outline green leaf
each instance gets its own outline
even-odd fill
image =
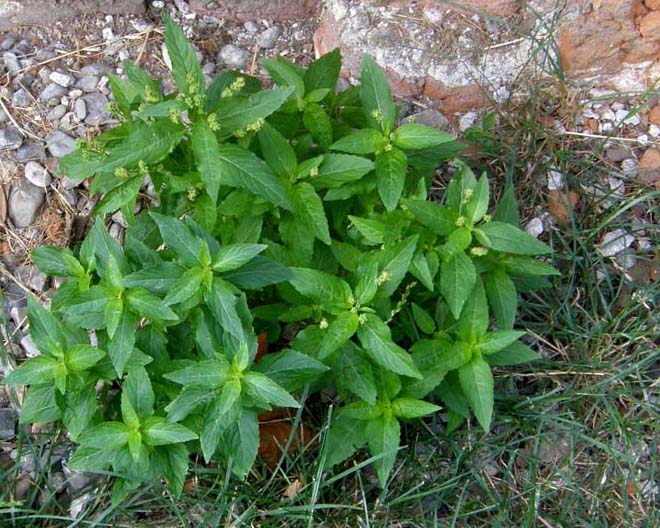
[[[117,330],[114,335],[109,341],[107,347],[107,352],[118,375],[121,376],[130,357],[133,352],[135,342],[136,328],[136,320],[134,316],[128,312],[124,312],[122,316]]]
[[[141,431],[143,436],[144,444],[152,446],[158,446],[181,443],[199,438],[196,434],[187,428],[180,424],[166,422],[163,418],[157,417],[153,417],[146,420],[142,427]]]
[[[459,369],[459,377],[460,383],[466,397],[470,404],[479,423],[485,432],[489,431],[493,412],[494,386],[493,378],[490,367],[480,356],[475,356],[471,362]]]
[[[152,454],[152,460],[157,473],[163,475],[167,481],[175,496],[179,496],[182,492],[185,481],[188,468],[189,454],[184,444],[174,444],[164,447],[156,448]]]
[[[378,252],[377,259],[380,265],[381,272],[388,279],[380,285],[378,293],[378,298],[383,298],[391,296],[396,290],[401,283],[408,272],[417,246],[418,236],[414,235],[406,238],[396,245],[388,248],[383,251]]]
[[[39,270],[49,275],[60,276],[73,276],[80,277],[85,275],[85,270],[69,249],[49,246],[40,246],[32,251],[31,256],[33,261]]]
[[[407,159],[405,154],[399,149],[393,148],[390,150],[384,150],[376,155],[376,159],[375,168],[379,195],[385,207],[388,211],[394,210],[397,206],[402,194],[405,183],[407,168]]]
[[[294,275],[289,281],[299,293],[319,303],[320,305],[348,309],[351,307],[350,299],[353,295],[349,285],[341,279],[327,273],[311,269],[301,268],[290,268]]]
[[[377,292],[379,283],[378,279],[379,271],[377,262],[373,261],[361,267],[357,270],[358,280],[354,290],[354,292],[357,303],[363,306],[369,304],[375,296]]]
[[[216,203],[220,186],[230,184],[230,181],[223,172],[223,166],[220,161],[219,144],[215,134],[209,125],[206,119],[201,119],[192,124],[191,135],[191,144],[200,178],[204,184],[206,191],[214,204]]]
[[[172,285],[165,298],[162,302],[167,306],[185,302],[191,298],[200,291],[203,278],[203,273],[200,267],[194,267],[189,269],[184,273],[180,275],[178,280],[174,283]]]
[[[246,264],[268,247],[262,244],[233,244],[221,248],[213,257],[213,269],[220,273],[237,269]]]
[[[78,471],[98,471],[106,469],[111,463],[114,457],[115,453],[113,450],[103,450],[87,447],[78,447],[69,461],[68,460],[67,466]]]
[[[250,130],[250,127],[258,128],[265,118],[271,115],[280,108],[293,92],[292,86],[282,89],[263,90],[251,95],[247,98],[237,97],[217,106],[218,120],[220,124],[220,136],[227,137],[236,132],[241,131],[245,132]]]
[[[254,463],[257,455],[259,444],[259,426],[256,412],[244,411],[236,422],[230,427],[226,433],[226,441],[227,449],[231,454],[232,464],[231,469],[239,478],[244,479]]]
[[[147,91],[150,91],[152,96],[160,97],[160,81],[152,79],[148,73],[128,60],[123,60],[122,65],[124,71],[134,90],[135,90],[145,99],[147,95]]]
[[[373,462],[381,487],[385,487],[389,475],[394,465],[400,443],[400,426],[398,420],[394,417],[384,414],[377,419],[367,423],[366,434],[369,452],[372,457],[381,457]]]
[[[370,128],[356,131],[349,134],[343,137],[330,146],[331,149],[352,154],[361,154],[363,155],[372,154],[379,150],[382,146],[384,138],[382,134],[376,130]]]
[[[389,134],[395,121],[397,112],[391,96],[388,80],[384,72],[370,56],[364,55],[362,62],[361,83],[360,94],[367,120],[372,128],[382,130],[385,134]]]
[[[50,350],[53,344],[61,346],[63,339],[60,324],[50,310],[45,309],[33,295],[28,295],[28,315],[30,335],[39,350],[43,352]]]
[[[497,352],[490,354],[485,358],[489,365],[494,366],[508,366],[531,362],[542,359],[540,355],[525,345],[519,342],[514,342]]]
[[[294,211],[297,216],[303,219],[305,224],[313,232],[314,236],[327,245],[331,244],[328,222],[326,216],[322,201],[315,191],[313,186],[305,182],[298,182],[293,189]]]
[[[334,93],[339,76],[341,65],[341,54],[339,48],[336,48],[332,51],[325,54],[315,61],[311,63],[305,72],[303,77],[305,88],[305,92],[309,94],[315,90],[326,89]]]
[[[427,258],[421,251],[413,257],[410,268],[410,273],[414,276],[419,279],[422,284],[430,291],[434,291],[434,282],[433,284],[434,275],[431,271]]]
[[[150,379],[148,374],[144,367],[139,367],[130,369],[122,387],[123,392],[131,403],[139,418],[143,420],[154,413],[155,396],[152,388]]]
[[[266,286],[283,282],[291,279],[292,273],[289,268],[272,259],[261,256],[257,256],[245,265],[234,271],[224,274],[222,277],[242,289],[258,289]]]
[[[207,97],[206,108],[208,112],[215,110],[229,99],[235,97],[248,96],[261,90],[262,86],[261,81],[257,78],[236,70],[230,70],[224,72],[215,79],[207,89]]]
[[[485,290],[481,280],[477,280],[461,312],[460,318],[457,323],[457,332],[461,339],[469,343],[476,343],[487,333],[489,317],[488,307]]]
[[[329,370],[327,366],[306,354],[301,353],[295,350],[287,350],[281,352],[271,353],[264,355],[255,366],[254,370],[266,375],[285,390],[291,392],[299,389],[308,383],[312,382],[320,375]]]
[[[236,307],[237,301],[236,297],[225,282],[219,279],[215,279],[212,288],[204,292],[205,301],[217,321],[224,330],[240,340],[244,339],[244,333],[242,324],[237,312]]]
[[[209,390],[209,387],[205,385],[189,385],[184,387],[177,397],[165,407],[170,422],[176,422],[182,420],[203,405],[207,404],[215,397],[215,393]]]
[[[83,371],[91,368],[95,365],[106,355],[105,351],[101,350],[90,345],[79,344],[73,346],[66,351],[65,357],[65,361],[68,368],[73,371]]]
[[[287,61],[279,60],[275,60],[263,58],[261,62],[272,78],[275,83],[279,86],[286,87],[290,86],[294,87],[293,96],[297,99],[302,99],[305,92],[304,82],[296,67]]]
[[[373,370],[371,364],[365,356],[365,352],[351,341],[345,344],[335,363],[333,369],[336,374],[335,379],[340,389],[350,392],[370,404],[375,404],[377,396],[377,390]]]
[[[411,124],[405,124],[399,127],[394,131],[392,141],[397,148],[414,150],[434,147],[441,144],[453,141],[455,138],[451,135],[435,128],[419,124],[409,123]]]
[[[459,318],[464,305],[468,298],[477,280],[477,273],[472,261],[465,253],[461,252],[442,263],[440,273],[440,290],[450,309],[455,319]]]
[[[129,309],[138,315],[143,316],[153,321],[176,321],[180,318],[171,309],[164,304],[163,300],[155,296],[141,288],[132,288],[126,294],[126,301]]]
[[[165,11],[162,12],[162,17],[165,28],[165,41],[172,65],[172,74],[177,85],[182,93],[189,95],[202,94],[205,88],[205,80],[198,60],[194,50],[186,38],[182,30],[176,25]]]
[[[465,215],[473,224],[481,220],[487,212],[489,203],[489,190],[488,181],[485,172],[478,181],[473,190],[473,193],[465,207]]]
[[[382,245],[384,242],[384,238],[386,227],[382,222],[375,220],[349,215],[347,216],[350,221],[364,238],[366,243],[370,245]]]
[[[205,360],[188,367],[164,375],[165,378],[182,385],[192,385],[202,387],[209,389],[218,387],[224,384],[228,378],[228,370],[229,366],[226,360],[222,361],[218,359],[212,360]]]
[[[202,240],[193,233],[190,228],[180,221],[172,217],[159,214],[154,212],[149,213],[157,225],[164,243],[174,252],[184,265],[189,266],[196,266],[200,265],[199,258],[202,246]]]
[[[90,290],[73,294],[62,308],[67,322],[73,326],[78,326],[87,329],[99,329],[105,327],[105,307],[113,298],[106,289],[98,286],[93,286]],[[31,323],[31,333],[33,338],[38,347],[40,346],[38,341],[35,337],[35,328]]]
[[[499,351],[517,341],[520,337],[524,336],[526,332],[522,331],[504,330],[488,332],[480,344],[479,347],[482,353],[489,355]]]
[[[94,385],[80,390],[68,391],[66,395],[66,401],[62,416],[62,420],[72,440],[77,441],[79,436],[88,429],[97,410],[96,401],[96,391]]]
[[[352,419],[346,416],[339,414],[333,418],[324,443],[322,460],[325,459],[324,467],[331,467],[347,459],[351,456],[366,443],[366,432],[367,422]]]
[[[512,225],[497,221],[493,221],[480,227],[480,231],[486,236],[486,240],[480,241],[488,248],[498,251],[521,255],[537,255],[550,253],[552,251],[550,247],[534,238],[534,237]]]
[[[412,303],[412,312],[414,321],[417,326],[423,333],[427,334],[431,334],[435,332],[436,326],[435,322],[430,314],[418,305],[416,303]]]
[[[559,276],[562,274],[556,269],[550,265],[537,259],[526,257],[510,257],[502,262],[503,263],[507,271],[512,274],[526,276]]]
[[[319,167],[317,176],[312,178],[312,182],[316,188],[337,188],[348,182],[352,182],[358,180],[368,173],[373,170],[375,166],[373,161],[359,156],[354,156],[346,154],[327,154]]]
[[[402,397],[395,400],[392,405],[394,415],[400,418],[405,418],[409,419],[416,418],[432,414],[442,409],[438,406],[425,401],[411,398]]]
[[[124,277],[123,282],[124,287],[128,288],[141,287],[145,288],[151,292],[157,294],[161,294],[168,293],[174,286],[178,279],[180,279],[185,270],[179,265],[169,262],[165,262],[156,266],[145,269],[140,269]]]
[[[219,403],[214,409],[218,416],[220,417],[230,412],[231,408],[238,402],[242,392],[242,387],[241,382],[235,379],[230,379],[223,387],[220,395],[215,401]]]
[[[497,221],[504,222],[519,227],[520,223],[518,210],[518,206],[515,195],[515,189],[510,185],[504,192],[497,205],[493,219]]]
[[[44,423],[57,420],[61,417],[61,413],[55,398],[55,387],[52,385],[33,385],[28,389],[21,408],[19,423],[23,424],[32,423]]]
[[[54,378],[54,371],[59,363],[57,359],[47,356],[38,356],[25,362],[16,369],[8,373],[1,382],[7,385],[36,385],[51,382]]]
[[[255,371],[245,373],[242,378],[242,382],[248,395],[259,401],[281,407],[291,407],[296,408],[300,407],[299,403],[284,389],[267,376]]]
[[[333,143],[333,135],[332,124],[330,118],[322,107],[318,104],[314,103],[310,103],[306,107],[303,114],[303,123],[307,129],[312,135],[321,148],[326,149]]]
[[[129,429],[124,423],[116,422],[105,422],[96,426],[82,434],[79,440],[80,444],[87,448],[93,448],[106,451],[123,447],[128,443],[129,433]]]
[[[383,414],[384,411],[382,407],[377,405],[372,405],[364,401],[358,401],[346,405],[340,409],[340,413],[350,418],[363,421],[364,420],[368,421],[376,419]]]
[[[143,118],[169,118],[170,115],[182,112],[188,109],[188,105],[183,101],[173,99],[154,104],[151,104],[142,110],[134,113],[135,117]]]
[[[371,359],[376,363],[388,370],[402,375],[419,379],[423,377],[413,362],[411,357],[407,352],[392,341],[391,334],[389,327],[375,315],[371,314],[365,314],[365,323],[360,326],[358,330],[358,336],[361,344]]]
[[[106,330],[109,338],[113,337],[121,321],[124,310],[123,302],[122,299],[112,298],[105,306],[104,315]]]
[[[258,132],[258,137],[264,159],[277,176],[286,177],[293,175],[297,167],[297,161],[295,152],[287,140],[274,127],[265,122]]]
[[[323,339],[318,354],[318,359],[323,360],[329,357],[347,342],[357,331],[359,324],[358,315],[351,311],[346,311],[337,315],[336,319],[330,323],[328,327],[323,332]]]
[[[518,301],[518,294],[514,284],[506,273],[500,269],[496,269],[491,272],[487,273],[485,277],[485,286],[488,300],[492,309],[499,328],[503,330],[507,330],[513,328],[517,311]]]
[[[244,189],[251,193],[285,209],[291,210],[292,205],[285,188],[266,163],[252,153],[235,144],[222,144],[218,146],[219,152],[218,160],[223,175],[228,185]]]
[[[140,427],[140,420],[134,407],[124,391],[123,393],[122,391],[120,404],[121,408],[122,421],[131,429],[135,430]],[[129,438],[129,448],[133,456],[138,456],[134,454],[139,452],[140,439],[133,434]]]
[[[403,205],[415,215],[416,220],[424,226],[428,228],[434,233],[441,236],[447,236],[456,229],[456,221],[458,217],[456,213],[450,209],[435,203],[420,200],[404,199],[402,201]]]
[[[142,185],[143,179],[142,175],[128,179],[106,193],[100,201],[95,205],[94,212],[95,215],[102,215],[114,212],[130,202],[135,200]]]

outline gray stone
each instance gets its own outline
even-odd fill
[[[49,77],[51,81],[65,88],[71,86],[75,82],[75,78],[71,74],[64,72],[56,71],[52,71]]]
[[[98,81],[99,81],[99,77],[95,75],[85,75],[80,78],[75,86],[86,92],[91,92],[97,89]]]
[[[621,148],[611,148],[606,150],[606,155],[609,160],[613,162],[620,162],[627,159],[635,157],[632,153],[625,149]]]
[[[59,99],[66,94],[66,89],[63,87],[55,83],[49,83],[39,95],[39,100],[45,103],[50,104],[54,106],[59,103]]]
[[[95,62],[81,68],[80,73],[87,75],[95,75],[99,76],[103,74],[108,72],[109,70],[108,66],[100,62]]]
[[[14,127],[9,127],[0,129],[0,150],[6,149],[13,150],[17,149],[21,146],[23,139],[19,131]]]
[[[32,160],[41,161],[45,160],[46,156],[45,148],[43,144],[34,142],[27,142],[22,145],[16,152],[16,160],[23,163]]]
[[[33,223],[44,200],[44,189],[34,185],[27,181],[23,181],[20,185],[13,188],[8,201],[8,214],[16,228],[25,228]]]
[[[16,435],[16,425],[17,417],[16,413],[13,409],[7,408],[2,408],[0,411],[0,441],[8,441],[13,439]]]
[[[18,278],[24,285],[37,292],[41,292],[45,290],[48,278],[48,276],[33,265],[24,265],[18,267],[16,270],[16,274]]]
[[[224,63],[228,68],[242,69],[246,67],[250,57],[250,55],[248,51],[240,47],[231,44],[227,44],[222,48],[218,55],[218,61]]]
[[[244,23],[244,29],[249,33],[256,33],[259,31],[259,27],[257,23],[255,21],[249,20]]]
[[[270,49],[274,47],[276,42],[281,34],[281,29],[277,26],[272,26],[260,34],[257,40],[259,46],[264,49]]]
[[[56,158],[60,158],[74,151],[75,149],[75,142],[73,138],[58,130],[57,130],[47,134],[46,139],[47,147],[50,153]]]
[[[14,36],[10,35],[7,35],[0,43],[0,49],[1,49],[5,51],[9,50],[14,44],[16,40]]]
[[[35,161],[28,161],[25,167],[25,177],[33,184],[39,187],[46,187],[50,184],[52,179],[50,175],[46,169],[42,165]]]
[[[20,108],[28,107],[31,102],[31,98],[27,91],[23,88],[16,90],[12,95],[12,102],[13,106]]]
[[[84,122],[92,126],[98,126],[112,120],[112,115],[107,111],[108,99],[105,95],[98,92],[94,92],[80,98],[85,101],[87,115]]]
[[[0,109],[0,123],[6,122],[8,119],[8,117],[4,110]]]
[[[62,118],[66,114],[67,110],[66,106],[62,104],[59,104],[52,109],[47,115],[48,120],[52,122],[56,121]]]
[[[86,118],[87,114],[87,110],[85,102],[83,99],[76,99],[74,105],[74,112],[75,116],[78,121],[82,121]]]
[[[418,112],[406,118],[408,122],[420,124],[440,129],[441,130],[448,130],[450,126],[449,120],[441,112],[431,109]]]
[[[36,357],[40,355],[40,351],[38,349],[36,345],[30,336],[31,335],[27,335],[21,339],[20,344],[24,351],[26,356],[30,358]]]
[[[21,70],[21,66],[15,53],[7,51],[3,55],[3,61],[7,70],[11,73],[16,73]]]

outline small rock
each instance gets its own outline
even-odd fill
[[[616,163],[621,162],[633,156],[630,152],[624,149],[620,148],[611,148],[606,151],[606,155],[609,160]]]
[[[250,56],[247,50],[229,43],[222,48],[218,55],[218,61],[224,63],[227,67],[237,69],[242,69],[246,67]]]
[[[45,290],[48,277],[47,275],[34,266],[30,265],[24,265],[17,268],[16,273],[20,281],[34,291],[41,292]]]
[[[249,33],[255,33],[259,31],[259,27],[257,23],[253,21],[249,20],[249,21],[245,22],[243,28]]]
[[[16,73],[21,70],[21,66],[15,53],[11,52],[5,52],[3,55],[3,59],[6,69],[11,73]]]
[[[281,34],[281,29],[277,26],[272,26],[261,33],[257,39],[257,42],[260,47],[264,49],[271,49],[275,46],[276,42]]]
[[[441,130],[447,130],[451,127],[449,121],[445,115],[438,111],[431,109],[427,109],[414,114],[408,117],[407,122],[416,123],[440,129]]]
[[[619,267],[625,271],[632,269],[637,263],[636,258],[635,252],[632,248],[628,248],[615,256],[614,260]]]
[[[563,188],[563,177],[562,173],[556,170],[552,169],[547,172],[547,186],[549,190],[554,191],[558,190]]]
[[[44,89],[39,96],[40,101],[54,106],[59,103],[60,98],[66,94],[66,89],[58,84],[54,83],[49,83]]]
[[[639,169],[645,170],[652,169],[660,169],[660,151],[650,148],[645,151],[640,160],[638,165]]]
[[[17,149],[21,146],[23,139],[19,131],[14,127],[9,127],[0,129],[0,150],[4,149],[13,150]]]
[[[542,218],[536,217],[530,220],[525,229],[527,233],[536,238],[538,238],[544,231],[544,224]]]
[[[206,75],[211,75],[215,72],[215,68],[216,68],[215,64],[211,62],[207,62],[209,63],[205,63],[202,67],[202,72]]]
[[[39,163],[35,161],[28,161],[25,167],[25,177],[33,184],[39,187],[46,187],[50,184],[52,179],[50,175],[44,167]]]
[[[13,223],[16,228],[25,228],[33,223],[44,200],[44,189],[34,185],[27,181],[23,181],[19,186],[13,187],[8,203],[8,213]]]
[[[20,89],[14,92],[12,96],[12,103],[15,107],[24,108],[29,106],[31,102],[31,98],[28,92],[24,88],[20,88]]]
[[[73,138],[58,130],[57,130],[47,134],[46,139],[47,147],[50,153],[55,157],[60,158],[74,151],[75,149],[75,142]]]
[[[24,351],[26,356],[30,358],[36,357],[40,355],[40,352],[32,339],[30,335],[27,335],[21,339],[20,344]]]
[[[152,7],[156,9],[160,9],[164,8],[165,2],[162,0],[153,0],[151,3]]]
[[[479,116],[476,112],[471,111],[463,115],[459,118],[459,131],[464,132],[473,125],[475,124]]]
[[[659,126],[655,124],[651,124],[648,129],[648,133],[651,137],[655,139],[659,137],[660,135],[660,126]]]
[[[11,49],[14,44],[16,40],[14,36],[10,35],[7,35],[0,43],[0,48],[4,51]]]
[[[75,90],[71,90],[68,95],[71,100],[75,100],[79,97],[83,95],[83,91],[79,89],[73,89]]]
[[[92,126],[98,126],[112,120],[112,115],[107,111],[108,98],[100,92],[93,92],[82,97],[86,107],[86,115],[85,122]]]
[[[66,106],[61,104],[54,107],[47,115],[48,120],[52,122],[56,121],[62,118],[66,114],[67,110]]]
[[[50,72],[49,78],[51,81],[61,86],[66,88],[70,86],[75,82],[75,78],[71,74],[64,72],[56,71]]]
[[[16,435],[16,425],[17,417],[16,413],[13,409],[7,408],[2,408],[0,411],[0,441],[8,441],[13,439]]]
[[[624,174],[628,175],[632,175],[637,171],[639,163],[637,159],[631,158],[623,160],[621,167]]]
[[[161,48],[163,60],[165,64],[169,70],[172,70],[172,64],[170,56],[166,46],[164,42]]]
[[[69,509],[69,514],[71,518],[75,519],[79,517],[86,509],[89,504],[94,498],[94,494],[88,493],[73,499],[70,504]],[[152,2],[152,5],[158,3],[163,4],[163,2]]]
[[[113,39],[114,37],[114,33],[111,27],[106,27],[102,29],[102,35],[104,39],[104,40],[108,41]]]
[[[86,118],[87,114],[86,102],[82,99],[76,99],[74,105],[74,112],[75,116],[78,121],[82,121]]]
[[[0,123],[6,122],[8,119],[8,117],[4,110],[0,109]]]
[[[603,256],[608,257],[612,257],[620,253],[633,244],[635,240],[634,236],[628,233],[623,229],[617,229],[604,235],[602,240],[598,249]]]
[[[92,92],[96,90],[100,78],[96,75],[91,74],[89,75],[85,75],[79,79],[76,85],[77,87],[86,92]]]

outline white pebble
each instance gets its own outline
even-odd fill
[[[660,126],[659,126],[655,124],[651,124],[648,129],[648,133],[653,139],[658,138],[660,135]]]
[[[634,158],[629,158],[624,160],[621,164],[621,168],[624,174],[632,174],[636,172],[639,164],[638,160]]]
[[[604,257],[611,257],[617,255],[634,243],[635,237],[628,233],[623,229],[617,229],[604,235],[599,247],[599,251]]]
[[[472,112],[468,112],[459,118],[459,127],[460,131],[464,132],[476,122],[479,116],[476,112],[470,111]]]
[[[544,231],[544,224],[542,218],[536,217],[530,220],[525,229],[527,233],[536,238],[538,238]]]
[[[25,167],[25,175],[26,179],[36,186],[44,188],[50,184],[52,179],[50,175],[44,167],[40,163],[33,161],[28,161]]]
[[[547,172],[547,185],[548,189],[552,191],[559,190],[563,188],[563,177],[562,173],[556,170],[552,169]]]

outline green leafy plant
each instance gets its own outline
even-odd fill
[[[520,229],[513,188],[493,208],[486,174],[477,179],[466,164],[454,158],[463,147],[448,134],[416,123],[401,123],[384,74],[369,56],[363,60],[362,86],[336,92],[341,60],[338,49],[303,69],[281,57],[262,61],[277,87],[263,90],[259,80],[238,72],[225,72],[207,88],[194,52],[179,29],[165,16],[165,38],[179,92],[163,97],[158,82],[130,63],[124,64],[127,80],[111,77],[115,110],[123,124],[85,143],[61,161],[61,171],[74,180],[92,178],[90,192],[102,195],[95,208],[96,223],[76,250],[42,247],[32,253],[36,265],[48,274],[67,278],[46,310],[34,298],[29,301],[30,332],[42,355],[24,363],[4,380],[7,384],[30,384],[20,417],[23,423],[61,420],[78,447],[69,465],[82,470],[113,470],[117,476],[113,498],[118,502],[140,483],[164,477],[176,494],[181,492],[191,452],[226,462],[237,476],[244,479],[256,459],[259,441],[258,415],[274,407],[299,407],[294,394],[335,385],[339,399],[323,444],[322,460],[329,469],[365,446],[373,457],[380,482],[385,486],[400,444],[400,422],[447,409],[451,431],[472,411],[485,432],[490,429],[494,398],[492,367],[534,361],[538,355],[519,341],[525,332],[514,329],[519,293],[545,286],[557,270],[535,256],[550,254],[550,248]],[[102,217],[119,209],[129,223],[122,246],[107,234]],[[455,173],[440,197],[430,199],[438,165],[448,161]],[[157,192],[157,205],[134,214],[147,176]],[[274,352],[255,362],[259,334],[266,334]]]

